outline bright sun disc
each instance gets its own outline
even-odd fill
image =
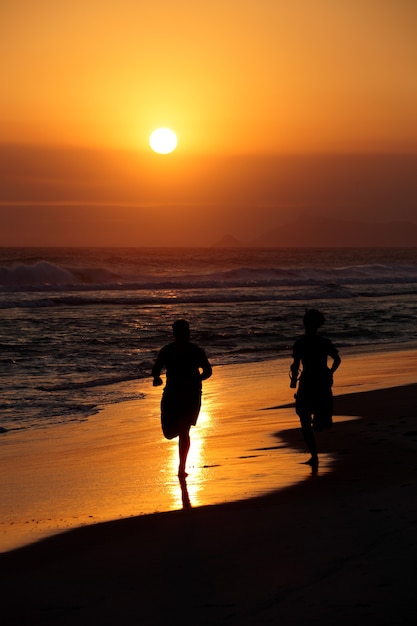
[[[177,138],[175,133],[171,130],[167,128],[159,128],[152,132],[149,142],[150,142],[151,149],[160,154],[167,154],[171,152],[176,148],[177,144]]]

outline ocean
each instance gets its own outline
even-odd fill
[[[325,313],[327,322],[322,331],[343,351],[385,350],[394,345],[405,346],[416,341],[417,321],[417,248],[296,249],[212,248],[0,248],[0,371],[2,390],[0,401],[0,431],[4,437],[9,431],[42,428],[58,423],[85,420],[108,404],[141,398],[141,394],[119,383],[147,377],[160,346],[172,340],[171,324],[182,316],[190,321],[193,340],[203,347],[214,366],[283,358],[290,363],[293,340],[303,332],[302,318],[305,308],[316,307]]]

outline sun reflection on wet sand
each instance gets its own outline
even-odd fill
[[[207,446],[207,435],[212,427],[212,420],[210,414],[210,409],[202,407],[196,427],[192,427],[190,432],[191,444],[188,456],[186,469],[189,474],[186,480],[169,480],[168,487],[173,503],[174,508],[181,508],[184,504],[184,498],[186,501],[186,508],[199,505],[200,501],[199,495],[205,481],[204,474],[204,470],[206,466]],[[178,464],[179,460],[178,451],[178,445],[170,446],[168,465],[170,469],[170,473],[174,478],[178,472]]]
[[[191,444],[187,465],[188,476],[182,485],[177,478],[178,466],[178,443],[170,446],[166,473],[164,470],[166,493],[170,509],[183,508],[185,495],[187,507],[214,504],[261,495],[280,487],[288,486],[306,478],[312,473],[302,464],[308,455],[289,448],[274,435],[280,428],[298,428],[298,420],[293,409],[262,410],[269,406],[272,398],[288,399],[288,390],[265,385],[265,370],[262,364],[253,364],[249,369],[239,366],[217,370],[215,380],[211,379],[205,383],[205,390],[202,407],[197,425],[190,430]],[[322,456],[320,474],[330,471],[331,459]]]

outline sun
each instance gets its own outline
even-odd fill
[[[171,129],[167,128],[158,128],[151,133],[149,141],[152,150],[160,154],[166,154],[170,153],[176,149],[178,143],[176,134]]]

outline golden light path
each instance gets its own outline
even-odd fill
[[[191,439],[191,445],[187,461],[187,468],[191,469],[192,475],[186,485],[182,485],[181,492],[178,488],[178,483],[174,480],[171,484],[171,496],[173,499],[175,508],[181,508],[181,503],[184,508],[188,508],[191,500],[193,506],[200,504],[199,493],[204,486],[206,480],[204,476],[205,468],[207,468],[207,436],[213,427],[213,421],[210,414],[210,408],[202,408],[199,415],[198,424],[198,428],[192,428],[190,433]],[[177,473],[179,460],[177,439],[175,439],[175,445],[171,446],[169,464],[173,477]]]

